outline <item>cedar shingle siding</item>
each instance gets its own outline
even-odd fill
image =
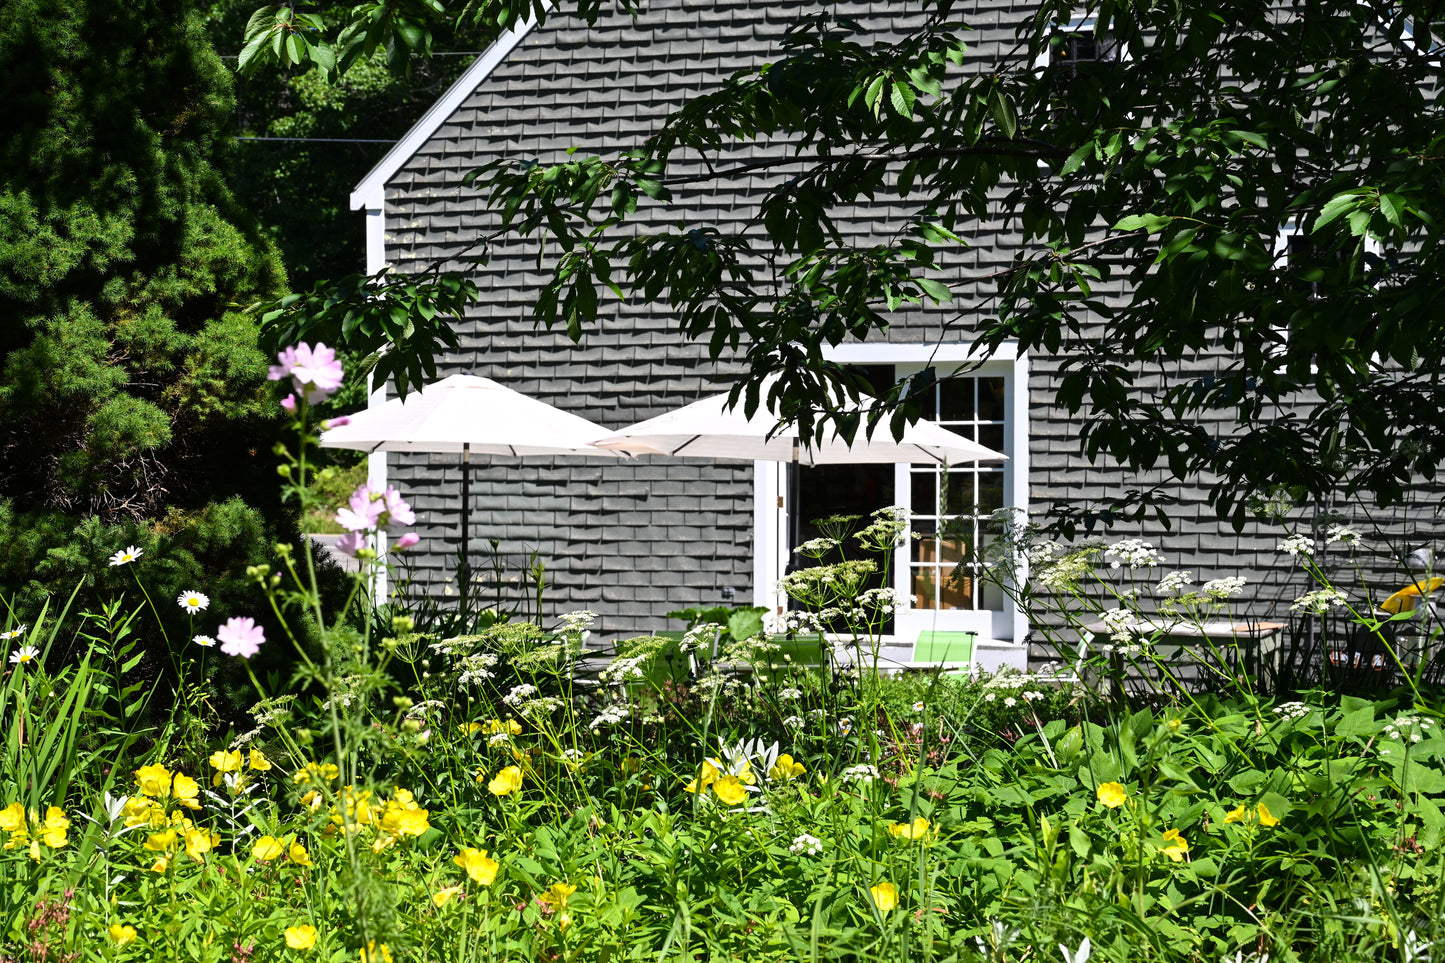
[[[464,252],[495,225],[478,192],[461,184],[465,173],[497,156],[564,161],[566,148],[608,156],[636,143],[685,101],[731,73],[773,60],[784,28],[804,4],[655,0],[638,19],[611,16],[590,29],[561,14],[531,32],[395,174],[386,185],[386,260],[397,270],[409,273]],[[495,458],[473,463],[473,547],[498,538],[503,552],[517,557],[534,548],[549,561],[546,609],[552,613],[586,607],[601,613],[600,635],[609,638],[669,627],[663,613],[683,606],[720,603],[724,587],[735,589],[739,603],[752,598],[754,553],[752,465],[656,459],[620,463],[596,459],[514,460]],[[511,387],[612,428],[654,416],[724,387],[737,367],[709,362],[702,346],[684,341],[667,309],[605,297],[601,315],[578,346],[559,334],[534,329],[529,307],[545,276],[536,269],[534,244],[509,241],[491,246],[488,263],[474,272],[483,297],[461,323],[464,351],[447,359],[443,374],[466,372],[494,378]],[[1254,526],[1239,535],[1213,519],[1200,490],[1185,488],[1167,533],[1153,521],[1110,534],[1142,535],[1159,543],[1169,566],[1192,570],[1198,582],[1231,574],[1249,577],[1248,612],[1257,617],[1280,617],[1305,586],[1302,575],[1279,560],[1277,531]],[[1058,360],[1034,355],[1030,367],[1031,514],[1041,519],[1054,500],[1108,499],[1127,489],[1175,484],[1162,472],[1141,478],[1086,461],[1079,450],[1079,421],[1050,406]],[[440,548],[455,552],[459,478],[453,456],[391,456],[390,477],[417,509],[421,540],[412,576],[438,592],[453,566]],[[730,233],[753,232],[747,197],[702,185],[685,194],[670,216]],[[1027,9],[981,2],[956,12],[974,28],[975,62],[985,66],[1015,50],[1015,23],[1029,16]],[[1000,217],[969,232],[970,247],[950,263],[951,281],[995,272],[1009,264],[1019,237]],[[976,311],[993,290],[986,281],[952,311],[914,312],[887,332],[891,341],[958,340],[943,325],[957,310]],[[849,236],[862,239],[901,210],[886,199],[848,222]],[[1150,392],[1160,385],[1160,372],[1140,372],[1137,389]],[[1171,367],[1170,377],[1211,369],[1213,361]],[[917,22],[900,16],[893,30]]]

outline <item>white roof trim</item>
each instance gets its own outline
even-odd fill
[[[351,209],[383,210],[385,186],[400,169],[506,58],[537,23],[535,13],[529,13],[526,19],[497,39],[464,73],[409,131],[357,185],[350,196]],[[546,0],[543,6],[548,13],[553,9],[555,0]]]

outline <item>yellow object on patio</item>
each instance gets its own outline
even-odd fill
[[[1431,593],[1445,586],[1445,577],[1435,576],[1426,581],[1422,580],[1396,592],[1386,599],[1380,606],[1382,610],[1391,614],[1412,611],[1418,606],[1420,597]]]

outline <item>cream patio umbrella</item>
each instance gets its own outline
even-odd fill
[[[370,453],[378,451],[452,453],[461,455],[463,516],[461,545],[463,562],[469,558],[470,494],[469,487],[470,456],[474,453],[520,457],[571,455],[627,457],[626,445],[602,450],[590,444],[608,434],[607,429],[482,377],[455,374],[401,398],[391,400],[351,416],[349,424],[323,431],[320,444],[324,447],[356,449]]]
[[[594,442],[598,448],[635,454],[654,453],[715,459],[790,462],[805,466],[878,463],[951,463],[1007,460],[1007,456],[925,419],[906,427],[898,440],[882,425],[868,438],[861,429],[849,445],[828,427],[821,442],[810,446],[801,442],[796,425],[780,427],[780,419],[762,407],[749,418],[740,405],[729,409],[727,393],[712,396],[636,424]],[[867,412],[862,405],[844,402],[845,410]]]

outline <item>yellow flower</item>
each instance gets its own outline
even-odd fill
[[[719,778],[720,774],[718,769],[709,760],[704,760],[698,777],[684,787],[686,791],[694,793],[705,790]]]
[[[929,832],[930,824],[926,818],[920,816],[915,818],[911,824],[903,823],[893,823],[888,828],[889,833],[894,836],[912,840],[922,838]]]
[[[155,834],[150,835],[144,844],[146,850],[165,853],[174,850],[177,844],[178,836],[177,829],[169,828]]]
[[[1261,826],[1267,827],[1273,827],[1279,824],[1279,819],[1273,816],[1267,807],[1262,803],[1257,808],[1257,815]]]
[[[293,782],[298,784],[305,783],[314,779],[320,781],[333,779],[339,776],[339,769],[335,764],[325,763],[308,762],[300,769],[293,773],[292,778]]]
[[[220,772],[229,772],[240,771],[242,764],[242,755],[240,751],[223,751],[219,750],[212,753],[209,759],[210,766]]]
[[[393,958],[387,944],[373,941],[360,950],[360,963],[393,963]]]
[[[1107,782],[1099,785],[1097,789],[1097,797],[1099,802],[1109,808],[1117,808],[1123,805],[1127,797],[1127,793],[1122,785],[1116,782]]]
[[[286,850],[282,843],[270,835],[263,835],[254,842],[252,848],[252,857],[260,861],[269,861],[283,855]]]
[[[165,873],[170,864],[169,857],[162,856],[157,858],[150,868],[152,872],[159,873]]]
[[[169,793],[172,777],[171,772],[159,764],[152,764],[138,768],[135,772],[134,778],[142,794],[149,796],[164,796]]]
[[[779,756],[776,762],[769,771],[769,778],[776,781],[787,781],[795,778],[805,773],[805,768],[794,760],[788,753]]]
[[[305,846],[301,842],[297,841],[291,844],[288,851],[288,858],[294,863],[301,866],[310,867],[313,863]]]
[[[204,862],[204,854],[212,849],[219,839],[208,830],[188,828],[183,831],[186,854],[197,861]]]
[[[153,820],[155,814],[164,815],[155,801],[143,795],[137,795],[127,800],[122,811],[126,828],[147,825],[154,827],[161,825]]]
[[[36,834],[40,842],[51,848],[59,848],[65,846],[67,842],[67,832],[70,822],[59,807],[49,806],[45,819]]]
[[[1238,807],[1226,814],[1224,818],[1224,823],[1237,823],[1249,821],[1250,815],[1244,805],[1240,804]]]
[[[174,777],[173,793],[178,804],[189,809],[197,810],[201,808],[198,798],[200,790],[198,781],[181,773]]]
[[[432,898],[434,905],[439,908],[444,907],[451,899],[460,895],[463,893],[463,887],[459,885],[455,886],[447,887],[437,891]]]
[[[298,802],[302,805],[307,807],[313,811],[319,809],[323,800],[319,791],[315,790],[311,790],[301,796]]]
[[[317,931],[314,926],[306,924],[290,927],[284,930],[285,941],[289,948],[297,950],[308,950],[314,947],[317,941]]]
[[[458,726],[464,736],[469,736],[474,734],[483,728],[480,722],[475,721]]]
[[[259,771],[268,771],[273,768],[271,763],[264,754],[255,749],[249,749],[249,769]]]
[[[3,810],[0,810],[0,829],[9,832],[15,832],[26,828],[26,814],[23,804],[16,802],[11,804]]]
[[[463,847],[453,861],[465,870],[469,877],[475,882],[481,885],[492,885],[500,865],[496,861],[488,857],[487,851],[468,847]]]
[[[562,911],[567,908],[569,897],[576,892],[576,887],[568,884],[559,882],[552,885],[547,892],[539,896],[539,900],[547,904],[557,911]]]
[[[730,806],[743,802],[746,797],[746,790],[737,776],[729,774],[720,778],[712,783],[711,787],[714,793],[725,803]]]
[[[500,771],[495,778],[488,782],[488,791],[499,797],[508,795],[518,791],[522,783],[522,770],[516,766],[508,766]]]
[[[1162,838],[1167,844],[1161,851],[1174,862],[1183,862],[1185,855],[1189,852],[1190,848],[1186,840],[1180,834],[1178,828],[1165,831]]]
[[[387,808],[379,824],[384,831],[393,835],[406,835],[419,836],[425,833],[430,827],[428,819],[428,810],[418,808],[402,809]]]
[[[108,934],[111,940],[118,945],[126,945],[137,940],[137,932],[134,927],[117,923],[112,923],[108,929]]]
[[[897,889],[893,883],[884,881],[870,888],[870,894],[875,905],[881,913],[886,913],[896,908],[898,904]]]
[[[522,734],[522,727],[516,720],[510,719],[504,721],[495,718],[488,721],[486,728],[486,734],[490,735],[504,733],[515,736]]]

